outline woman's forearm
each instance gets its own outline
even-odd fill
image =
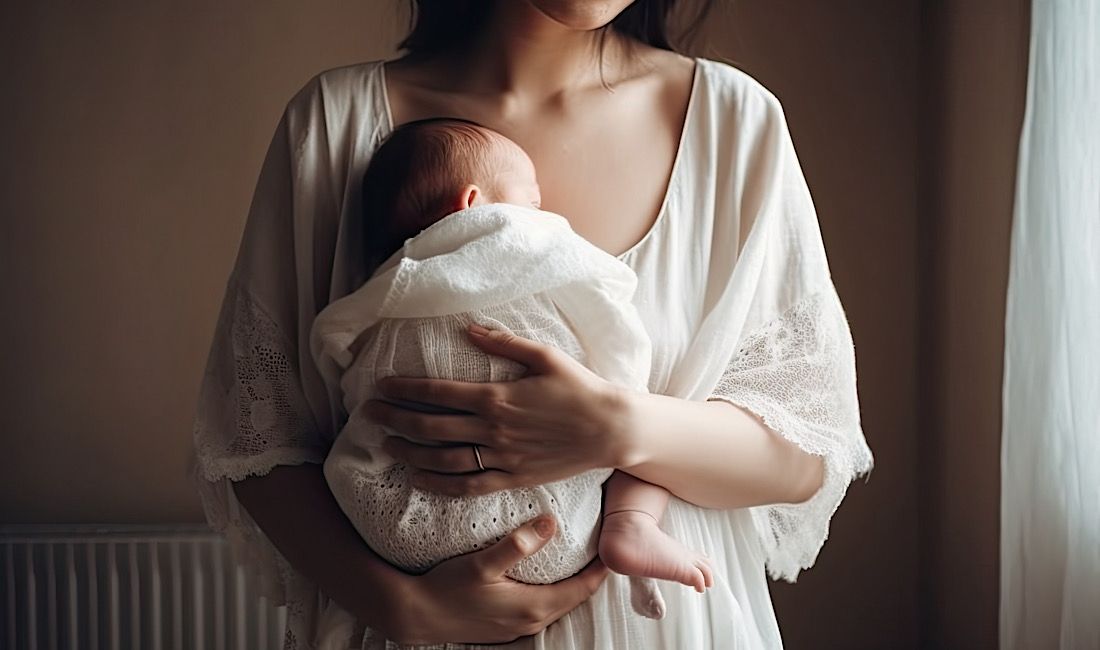
[[[752,414],[727,402],[715,401],[698,402],[653,394],[623,393],[613,417],[628,430],[621,431],[621,439],[625,440],[619,468],[644,480],[664,487],[682,499],[703,507],[724,509],[776,503],[798,503],[809,499],[822,485],[824,474],[823,458],[809,454],[767,427]]]
[[[320,465],[304,464],[297,466],[277,466],[266,476],[249,478],[233,484],[237,498],[288,562],[329,596],[372,628],[379,629],[387,623],[387,586],[394,584],[404,575],[376,555],[362,539],[343,513],[328,487]]]

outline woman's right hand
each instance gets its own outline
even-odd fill
[[[607,570],[597,558],[577,575],[549,585],[532,585],[518,582],[503,575],[521,560],[535,553],[553,537],[556,526],[552,517],[540,516],[524,524],[493,546],[444,561],[425,574],[400,581],[391,600],[392,608],[380,631],[393,641],[402,644],[427,644],[451,642],[476,643],[503,643],[540,632],[593,595],[607,575]]]

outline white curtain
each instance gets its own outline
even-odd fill
[[[1020,146],[1007,307],[1002,453],[1002,506],[1000,636],[1002,649],[1100,649],[1100,0],[1033,0],[1026,116]]]

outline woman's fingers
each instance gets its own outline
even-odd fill
[[[522,364],[528,368],[529,374],[547,374],[557,362],[560,351],[551,346],[545,345],[503,330],[490,330],[472,323],[468,328],[469,340],[487,353],[507,358]]]
[[[470,559],[482,580],[488,581],[500,578],[522,560],[538,551],[552,538],[556,530],[555,520],[547,515],[535,518],[521,525],[500,541],[484,550],[471,554]]]
[[[383,450],[397,460],[418,470],[446,474],[461,474],[482,471],[482,464],[485,469],[506,469],[493,464],[494,456],[490,449],[479,445],[476,454],[473,443],[442,447],[421,445],[396,436],[390,436],[383,441]],[[480,455],[481,464],[477,463]]]
[[[449,415],[424,413],[407,409],[378,400],[367,400],[360,408],[362,415],[372,422],[388,427],[411,439],[436,442],[462,442],[486,444],[489,437],[484,420],[474,415]]]
[[[487,383],[472,382],[432,378],[394,377],[380,379],[376,386],[385,398],[415,402],[469,412],[477,412],[479,406],[492,399],[493,387]]]

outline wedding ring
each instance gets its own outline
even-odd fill
[[[479,470],[480,471],[486,471],[486,468],[483,463],[480,452],[478,444],[471,444]]]

